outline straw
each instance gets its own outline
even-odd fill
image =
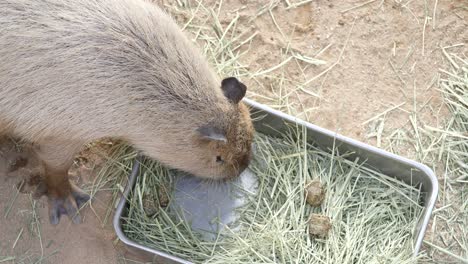
[[[409,123],[411,128],[404,127],[393,132],[389,137],[389,148],[395,152],[398,145],[405,146],[405,151],[408,151],[408,145],[414,148],[414,153],[410,150],[407,155],[432,167],[439,177],[441,185],[438,205],[434,212],[432,227],[432,236],[426,237],[425,244],[429,257],[436,263],[447,260],[459,261],[468,259],[468,208],[467,204],[468,160],[468,62],[460,56],[453,53],[450,49],[465,46],[462,44],[457,44],[440,48],[441,53],[445,58],[448,66],[440,69],[440,76],[436,75],[430,82],[426,91],[436,85],[444,97],[444,105],[449,111],[448,117],[438,126],[426,124],[419,118],[419,114],[428,104],[432,97],[419,108],[414,101],[414,106],[411,112]],[[439,116],[440,112],[434,113],[434,109],[430,109],[434,115]]]

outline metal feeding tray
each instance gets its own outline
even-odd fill
[[[294,117],[275,110],[251,100],[243,99],[250,107],[256,130],[261,133],[272,136],[279,136],[281,131],[286,131],[288,125],[298,125],[307,129],[307,140],[325,151],[335,148],[340,153],[353,153],[345,156],[353,162],[356,158],[366,161],[365,165],[377,169],[384,174],[420,188],[423,194],[420,203],[425,207],[416,226],[414,245],[414,255],[418,255],[424,236],[438,193],[438,183],[436,175],[430,168],[422,164],[363,143],[322,128]],[[226,194],[231,188],[229,184],[220,188],[211,188],[203,185],[203,181],[193,177],[181,177],[175,184],[175,202],[191,216],[190,223],[194,229],[213,231],[214,228],[212,222],[214,211],[221,215],[220,221],[224,224],[230,223],[235,217],[233,209],[242,203],[242,199],[233,198]],[[121,218],[125,216],[125,209],[128,205],[126,198],[134,186],[138,173],[139,163],[135,162],[127,185],[117,208],[113,221],[115,230],[120,240],[129,247],[138,251],[151,254],[180,263],[192,263],[188,261],[159,250],[147,247],[129,239],[124,233],[121,227]],[[236,183],[241,185],[245,188],[255,191],[255,177],[247,171],[240,176]],[[202,200],[211,202],[205,203],[195,203],[186,198],[184,193]]]

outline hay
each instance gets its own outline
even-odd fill
[[[441,128],[424,125],[420,130],[424,131],[427,144],[425,159],[435,161],[443,179],[440,198],[441,208],[436,209],[434,220],[441,219],[436,229],[446,230],[439,233],[439,237],[451,236],[447,240],[452,242],[439,246],[433,238],[429,241],[425,241],[426,245],[463,263],[468,263],[468,164],[468,60],[448,51],[449,47],[442,47],[441,51],[451,65],[451,69],[440,69],[442,75],[439,85],[440,89],[444,96],[444,101],[450,112],[450,116]]]
[[[449,113],[448,118],[444,119],[442,125],[434,126],[426,124],[420,116],[424,108],[428,107],[427,102],[418,108],[416,104],[410,113],[409,128],[403,127],[392,132],[388,139],[387,147],[390,151],[401,154],[405,151],[409,151],[406,155],[431,166],[438,176],[440,183],[440,189],[437,206],[434,211],[431,225],[424,242],[429,260],[438,263],[447,259],[468,264],[468,165],[468,117],[468,60],[457,55],[456,50],[464,46],[466,44],[456,44],[440,48],[441,53],[445,57],[447,66],[440,70],[440,74],[432,78],[426,90],[434,86],[438,87],[444,98],[444,104],[443,108],[447,108]],[[429,109],[433,116],[440,116],[440,109]]]
[[[420,196],[419,190],[381,174],[377,171],[364,167],[360,161],[352,162],[339,155],[321,151],[303,140],[304,133],[298,133],[299,138],[293,137],[294,133],[287,133],[283,138],[275,139],[260,135],[256,136],[256,155],[250,169],[258,176],[258,194],[248,194],[248,202],[239,209],[240,217],[236,223],[239,230],[234,231],[228,227],[217,234],[215,241],[206,241],[185,222],[177,219],[176,213],[169,208],[158,207],[155,214],[148,216],[144,200],[148,197],[154,197],[157,205],[158,190],[163,186],[171,186],[174,182],[174,173],[152,160],[145,159],[134,189],[130,194],[128,213],[123,222],[122,226],[125,233],[130,239],[142,244],[197,263],[399,263],[414,263],[412,243],[414,229],[422,208],[418,203]],[[309,237],[308,220],[311,213],[319,213],[331,218],[332,228],[326,239]],[[325,185],[326,197],[321,208],[314,208],[306,204],[304,192],[307,182],[314,179],[319,180]],[[122,157],[113,157],[106,168],[108,172],[128,173],[134,160],[127,157],[135,156],[135,152],[122,144]]]

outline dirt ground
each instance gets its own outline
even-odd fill
[[[409,116],[416,111],[420,122],[436,126],[442,122],[447,114],[435,81],[439,78],[439,69],[448,66],[440,47],[464,44],[450,49],[454,52],[465,55],[467,50],[468,30],[466,0],[426,1],[397,0],[381,1],[337,1],[317,0],[288,9],[288,2],[294,4],[294,0],[284,1],[229,1],[202,1],[203,6],[217,11],[220,24],[225,29],[237,15],[236,32],[254,36],[248,44],[239,48],[244,54],[238,59],[250,74],[241,78],[248,86],[248,97],[276,108],[296,115],[318,125],[356,139],[385,148],[387,144],[385,137],[394,131],[409,125]],[[20,151],[12,142],[2,140],[0,144],[0,226],[0,262],[4,259],[6,263],[134,263],[146,259],[125,251],[116,238],[109,218],[104,224],[105,213],[111,200],[109,192],[99,192],[94,198],[92,207],[83,208],[84,224],[74,225],[66,218],[62,218],[58,226],[49,225],[45,198],[35,201],[27,194],[18,193],[16,186],[22,177],[7,174],[8,168]],[[188,1],[190,5],[180,5],[183,1],[156,1],[177,18],[181,26],[190,21],[192,14],[196,14],[195,20],[205,20],[208,29],[213,22],[206,13],[192,11],[198,7],[198,1]],[[93,164],[100,162],[90,158],[90,162],[76,169],[72,179],[80,185],[90,184],[94,179]],[[451,260],[448,256],[435,254],[428,262],[437,263]],[[404,145],[398,150],[399,154],[413,158],[413,150]],[[296,59],[300,56],[321,60],[317,65]],[[392,108],[387,114],[380,116],[386,118],[367,121]],[[376,125],[380,126],[380,134],[374,134]],[[285,62],[292,54],[297,57]],[[468,254],[462,250],[456,254]],[[187,26],[188,31],[196,31]],[[23,155],[29,155],[27,149]]]

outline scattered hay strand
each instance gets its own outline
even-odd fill
[[[340,63],[344,52],[346,48],[352,32],[355,25],[356,19],[354,19],[345,41],[339,55],[337,60],[331,65],[326,69],[312,78],[303,83],[303,86],[305,86],[309,84],[315,80],[326,74],[331,70],[337,65]]]
[[[433,29],[437,28],[436,27],[436,13],[438,2],[438,0],[435,0],[434,3],[433,14],[432,19],[433,25]]]
[[[296,8],[309,3],[313,1],[314,0],[303,0],[305,1],[301,1],[297,3],[292,3],[292,4],[288,1],[287,0],[287,5],[286,10]]]
[[[341,13],[345,13],[358,8],[365,6],[372,3],[376,1],[377,0],[370,0],[365,2],[350,8],[340,11]]]
[[[24,229],[25,228],[21,228],[19,233],[18,233],[17,237],[14,242],[12,248],[13,249],[15,248],[19,240],[23,233]]]
[[[463,258],[449,251],[442,247],[440,247],[425,240],[426,241],[422,241],[426,244],[444,253],[461,262],[462,263],[468,263],[468,259]]]
[[[15,192],[13,197],[9,204],[6,208],[4,218],[7,219],[12,209],[15,202],[22,187],[24,183],[24,181],[22,181],[19,186],[18,188],[15,188]]]
[[[0,263],[2,263],[10,261],[15,261],[16,259],[16,257],[12,256],[0,256]]]
[[[406,102],[402,102],[404,103],[401,103],[388,109],[381,113],[369,119],[362,123],[362,125],[364,125],[383,116],[392,111],[404,105],[405,103],[406,105]]]

